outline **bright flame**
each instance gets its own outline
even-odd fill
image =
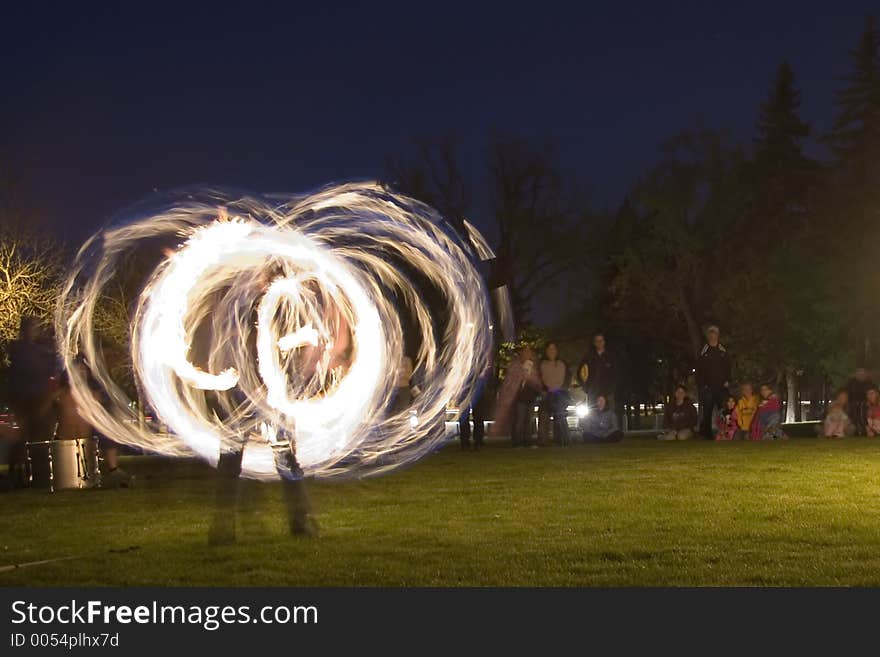
[[[487,250],[480,235],[476,254],[429,207],[371,184],[349,184],[285,201],[191,195],[175,206],[123,226],[103,231],[80,250],[55,317],[60,351],[71,374],[71,386],[84,414],[101,432],[121,442],[169,455],[198,454],[213,463],[221,452],[246,446],[243,474],[264,478],[278,477],[271,446],[282,439],[294,442],[297,460],[307,475],[324,477],[386,471],[427,454],[447,437],[444,421],[447,400],[465,406],[490,362],[491,336],[486,288],[473,263]],[[181,235],[185,243],[160,259],[139,294],[131,331],[133,373],[150,406],[172,432],[163,435],[138,423],[129,399],[108,371],[96,325],[96,307],[130,255],[144,252],[144,243],[165,241]],[[418,392],[409,408],[391,412],[403,348],[403,320],[418,338],[412,366],[418,374]],[[104,394],[101,401],[72,365],[76,353],[84,353]],[[442,308],[429,306],[423,286],[434,286],[445,300]],[[413,284],[412,271],[420,272],[420,285]]]

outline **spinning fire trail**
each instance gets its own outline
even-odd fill
[[[65,285],[55,318],[59,346],[79,408],[99,431],[123,443],[166,455],[197,455],[215,465],[221,453],[246,447],[242,467],[245,477],[278,477],[271,450],[278,436],[294,436],[297,460],[306,475],[322,477],[380,473],[411,462],[435,448],[446,438],[446,405],[466,406],[491,365],[492,332],[488,293],[477,266],[493,255],[480,234],[467,223],[464,239],[429,207],[373,184],[346,184],[301,197],[232,197],[206,192],[179,197],[162,207],[101,231],[82,247]],[[162,434],[141,423],[118,376],[118,363],[109,363],[100,314],[112,290],[131,289],[127,310],[130,371],[140,395],[171,431]],[[408,409],[393,404],[402,358],[409,344],[419,391]],[[91,381],[71,364],[80,355],[91,365]],[[499,314],[504,322],[509,313],[503,302]]]

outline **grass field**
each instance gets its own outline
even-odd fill
[[[649,439],[629,439],[620,444],[527,450],[491,445],[479,453],[462,453],[452,446],[397,474],[366,481],[312,485],[322,534],[306,540],[285,535],[279,485],[250,483],[251,496],[262,496],[251,513],[242,514],[238,544],[210,547],[206,538],[213,500],[212,470],[197,463],[134,458],[123,466],[137,476],[137,486],[129,490],[9,493],[1,496],[0,585],[478,585],[880,585],[880,441],[856,438],[845,440],[800,439],[781,443],[658,443]],[[62,557],[73,559],[12,569],[3,567]]]

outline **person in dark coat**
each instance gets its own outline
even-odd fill
[[[697,423],[697,413],[691,400],[687,395],[687,390],[682,384],[674,389],[674,401],[666,405],[664,417],[665,417],[666,432],[658,436],[658,440],[668,441],[692,439],[694,433],[694,428]]]
[[[52,346],[38,339],[38,324],[34,317],[22,317],[20,325],[20,338],[9,344],[9,395],[10,405],[20,428],[19,438],[12,446],[9,457],[9,475],[13,487],[27,486],[26,458],[27,443],[50,440],[52,436],[51,413],[57,381],[56,360]]]
[[[605,337],[601,332],[594,336],[592,349],[584,356],[578,369],[578,378],[582,385],[591,406],[595,406],[599,396],[605,396],[607,408],[616,412],[615,397],[619,381],[620,362],[616,354],[609,351],[606,347]]]
[[[700,418],[699,432],[702,437],[709,440],[714,439],[713,422],[713,414],[720,409],[729,395],[729,384],[731,376],[731,361],[729,353],[720,341],[720,331],[717,326],[712,325],[707,328],[706,335],[707,341],[701,350],[697,360],[696,375],[699,394]]]
[[[848,395],[848,404],[847,413],[854,426],[855,431],[857,435],[866,435],[867,431],[867,392],[874,387],[874,383],[870,378],[866,368],[860,367],[856,371],[848,383],[846,388]]]

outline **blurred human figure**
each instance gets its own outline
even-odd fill
[[[875,385],[869,376],[868,369],[861,367],[856,370],[846,387],[848,395],[848,401],[847,412],[853,425],[854,432],[858,435],[865,435],[867,427],[866,405],[867,399],[867,391]]]
[[[770,384],[763,384],[760,388],[760,403],[750,427],[750,439],[755,440],[761,440],[788,439],[782,429],[782,406],[781,401]]]
[[[754,392],[754,388],[751,382],[744,382],[741,387],[741,394],[736,404],[736,417],[738,426],[737,439],[748,439],[751,425],[760,403],[760,399]]]
[[[40,340],[36,318],[24,316],[21,320],[19,338],[9,344],[10,364],[8,378],[9,388],[8,397],[19,428],[19,439],[12,444],[9,457],[9,472],[11,483],[14,487],[27,486],[26,457],[26,443],[49,440],[52,436],[51,413],[56,383],[56,361],[52,345]]]
[[[481,380],[474,393],[469,407],[464,408],[459,417],[459,434],[462,450],[471,450],[471,439],[473,439],[473,447],[474,451],[480,451],[483,447],[485,435],[485,422],[488,409],[494,396],[494,364],[491,358]],[[473,422],[473,431],[471,427],[471,418]]]
[[[328,303],[324,310],[324,325],[330,327],[331,337],[314,345],[308,344],[294,350],[291,355],[296,365],[297,383],[301,389],[316,389],[323,394],[345,376],[350,366],[353,343],[350,326],[343,315],[336,306]],[[285,427],[286,423],[279,422],[277,426],[265,425],[266,437],[271,446],[275,468],[280,479],[289,530],[292,535],[315,536],[318,531],[303,471],[296,457],[296,437],[294,429]],[[213,544],[224,544],[236,541],[236,513],[240,498],[242,463],[249,436],[240,435],[238,444],[223,447],[218,458],[214,515],[209,531],[208,541]],[[239,387],[226,391],[206,391],[206,403],[219,419],[224,420],[235,413],[245,400]],[[195,328],[190,354],[194,363],[200,366],[206,365],[212,352],[213,326],[209,318]],[[250,332],[246,340],[247,350],[256,353],[255,332]],[[268,284],[267,280],[258,280],[254,284],[263,286]],[[213,363],[221,369],[230,366],[225,363]]]
[[[569,434],[566,411],[570,398],[567,388],[570,378],[570,374],[567,364],[559,358],[558,345],[551,341],[545,346],[544,357],[540,364],[540,375],[543,393],[539,411],[538,434],[538,445],[544,445],[550,440],[551,432],[556,444],[567,445],[569,441]]]
[[[61,377],[58,393],[58,421],[57,438],[69,440],[95,437],[94,427],[82,416],[80,409],[72,393],[69,372],[64,372]],[[114,441],[98,433],[96,445],[103,461],[100,471],[100,487],[105,488],[126,488],[131,486],[133,479],[119,467],[119,445]],[[95,381],[84,359],[77,358],[74,365],[78,371],[78,375],[87,382],[89,390],[97,397],[100,393],[100,388]]]
[[[694,429],[697,423],[697,413],[693,403],[687,394],[686,388],[682,385],[678,385],[674,390],[672,403],[666,405],[665,416],[666,431],[658,436],[658,440],[668,441],[681,440],[688,440],[694,437]]]
[[[868,436],[873,437],[880,436],[880,390],[875,386],[871,386],[866,393],[866,431]]]
[[[604,396],[608,407],[616,412],[616,395],[620,377],[620,368],[621,364],[617,354],[607,349],[605,334],[597,333],[593,338],[592,347],[583,358],[578,369],[577,378],[581,382],[589,404],[595,406],[599,395]]]
[[[733,396],[728,396],[721,410],[716,414],[715,421],[715,427],[716,431],[715,436],[715,441],[725,441],[734,439],[739,428],[736,409],[737,401]]]
[[[584,443],[610,443],[622,441],[623,433],[620,429],[616,413],[608,404],[605,395],[597,395],[596,400],[596,406],[582,421]]]
[[[720,410],[729,393],[728,389],[731,373],[731,364],[729,355],[724,345],[720,343],[720,331],[717,325],[710,325],[706,331],[706,343],[701,350],[697,362],[696,373],[700,411],[700,434],[704,439],[713,439],[713,418],[716,411]]]
[[[851,406],[847,389],[840,389],[830,405],[827,413],[822,425],[822,436],[829,438],[842,438],[848,436],[855,435],[857,429],[846,410]]]
[[[535,399],[541,389],[541,381],[534,360],[534,352],[529,345],[520,345],[506,372],[498,394],[495,422],[493,426],[493,435],[502,435],[509,430],[513,446],[525,446],[530,440],[530,419]]]

